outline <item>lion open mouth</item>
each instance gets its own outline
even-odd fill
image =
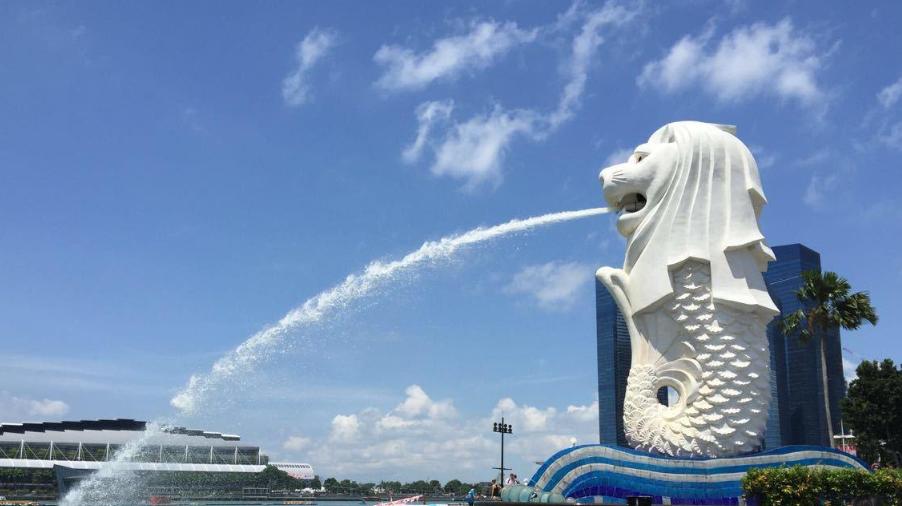
[[[633,193],[623,197],[617,207],[622,211],[626,213],[633,213],[638,211],[645,207],[647,200],[644,195],[637,193]]]

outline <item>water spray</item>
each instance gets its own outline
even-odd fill
[[[479,227],[463,233],[446,236],[438,240],[425,242],[421,247],[399,259],[387,262],[373,261],[361,272],[349,275],[341,283],[309,299],[275,323],[259,331],[214,363],[210,372],[192,375],[187,385],[169,402],[184,415],[191,415],[199,411],[208,395],[220,389],[236,376],[250,371],[279,349],[291,332],[319,322],[355,301],[367,296],[405,272],[420,266],[447,260],[464,247],[548,225],[609,213],[609,208],[592,208],[583,210],[552,213],[540,216],[514,220],[490,227]],[[145,434],[124,446],[112,460],[70,492],[61,502],[62,506],[123,504],[135,498],[129,496],[137,493],[135,479],[128,463],[133,460],[145,443],[160,431],[160,423],[149,423]]]

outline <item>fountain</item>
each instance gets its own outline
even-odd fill
[[[336,315],[356,301],[379,292],[379,288],[389,284],[403,273],[447,260],[466,247],[537,228],[567,221],[605,214],[609,208],[593,208],[584,210],[560,212],[511,221],[490,227],[478,227],[469,231],[444,237],[436,241],[430,241],[398,260],[388,262],[376,261],[369,264],[362,272],[349,275],[343,282],[309,299],[300,306],[292,310],[276,323],[257,332],[225,356],[216,361],[208,373],[193,375],[184,389],[174,396],[170,403],[182,414],[189,416],[199,411],[210,394],[228,387],[230,382],[240,375],[249,373],[287,345],[286,341],[295,331]],[[135,478],[128,465],[144,444],[166,424],[159,422],[149,424],[144,435],[126,445],[97,472],[74,488],[61,502],[61,506],[98,505],[116,505],[134,502]]]
[[[286,340],[298,329],[324,321],[397,279],[400,274],[446,260],[465,247],[545,225],[602,214],[613,208],[619,211],[617,230],[628,239],[623,269],[603,267],[595,274],[619,306],[630,334],[632,359],[623,411],[625,434],[632,448],[603,445],[574,446],[552,455],[526,485],[506,486],[501,497],[508,502],[623,501],[627,496],[646,495],[666,504],[738,504],[742,499],[740,480],[749,468],[788,465],[852,468],[865,467],[858,459],[833,449],[817,447],[787,447],[762,450],[770,393],[766,326],[778,313],[761,277],[773,255],[757,225],[765,200],[754,157],[730,127],[697,122],[676,122],[657,130],[626,162],[605,169],[600,176],[608,207],[550,214],[473,230],[427,243],[397,261],[373,263],[289,312],[278,322],[259,331],[214,364],[209,372],[192,376],[185,388],[170,400],[182,415],[190,415],[203,407],[210,393],[223,390],[240,374],[246,374],[291,343]],[[127,475],[128,446],[116,460],[66,497],[63,504],[119,504],[117,478]],[[676,393],[675,401],[664,405],[656,393],[665,386]]]
[[[617,223],[618,231],[628,239],[623,269],[603,267],[596,274],[618,305],[630,334],[631,364],[623,407],[624,433],[632,449],[606,445],[585,445],[559,451],[540,467],[528,484],[505,488],[502,498],[512,502],[621,502],[630,496],[651,496],[657,504],[737,504],[742,500],[741,479],[749,468],[794,465],[864,469],[862,461],[834,449],[811,446],[791,446],[761,451],[770,397],[769,353],[766,326],[778,313],[761,276],[774,256],[758,227],[758,218],[766,201],[753,155],[736,136],[734,127],[687,121],[667,124],[638,146],[628,161],[604,169],[599,176],[608,205],[622,211]],[[657,394],[665,386],[677,393],[674,402],[662,403]]]

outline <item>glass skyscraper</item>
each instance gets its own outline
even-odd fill
[[[829,333],[823,342],[816,340],[803,344],[796,336],[783,337],[776,321],[769,326],[769,336],[771,343],[771,368],[777,379],[778,405],[771,408],[771,419],[778,418],[782,445],[797,444],[829,445],[823,402],[823,392],[820,356],[821,346],[826,346],[826,361],[831,419],[835,434],[839,432],[841,416],[839,404],[847,392],[843,372],[841,342],[838,329]],[[801,286],[801,272],[808,270],[821,271],[820,254],[800,244],[789,244],[772,248],[778,260],[769,264],[765,277],[769,292],[783,314],[788,314],[802,308],[794,292]]]
[[[771,369],[771,401],[765,437],[765,448],[772,448],[793,444],[830,445],[824,416],[820,358],[821,341],[801,343],[797,337],[785,337],[780,330],[778,317],[768,327]],[[630,340],[624,321],[613,299],[602,284],[596,281],[596,307],[600,443],[626,446],[623,425],[623,404],[630,365]],[[820,254],[800,244],[773,247],[776,261],[770,263],[764,277],[770,294],[783,315],[793,312],[801,307],[794,292],[801,286],[801,272],[808,270],[820,270]],[[845,396],[846,387],[843,374],[840,336],[838,330],[830,333],[825,339],[831,416],[835,433],[840,429],[840,417],[839,401]]]

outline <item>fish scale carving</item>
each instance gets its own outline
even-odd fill
[[[707,263],[689,260],[672,273],[674,291],[672,301],[661,306],[677,324],[680,334],[673,340],[684,344],[686,350],[698,352],[688,357],[698,362],[697,388],[686,388],[685,397],[668,408],[657,401],[657,390],[668,384],[665,378],[668,365],[633,364],[629,375],[624,406],[626,435],[633,447],[675,455],[698,455],[715,456],[732,455],[751,451],[760,448],[769,399],[769,361],[764,318],[753,312],[744,312],[724,303],[716,303],[711,296],[710,268]]]

